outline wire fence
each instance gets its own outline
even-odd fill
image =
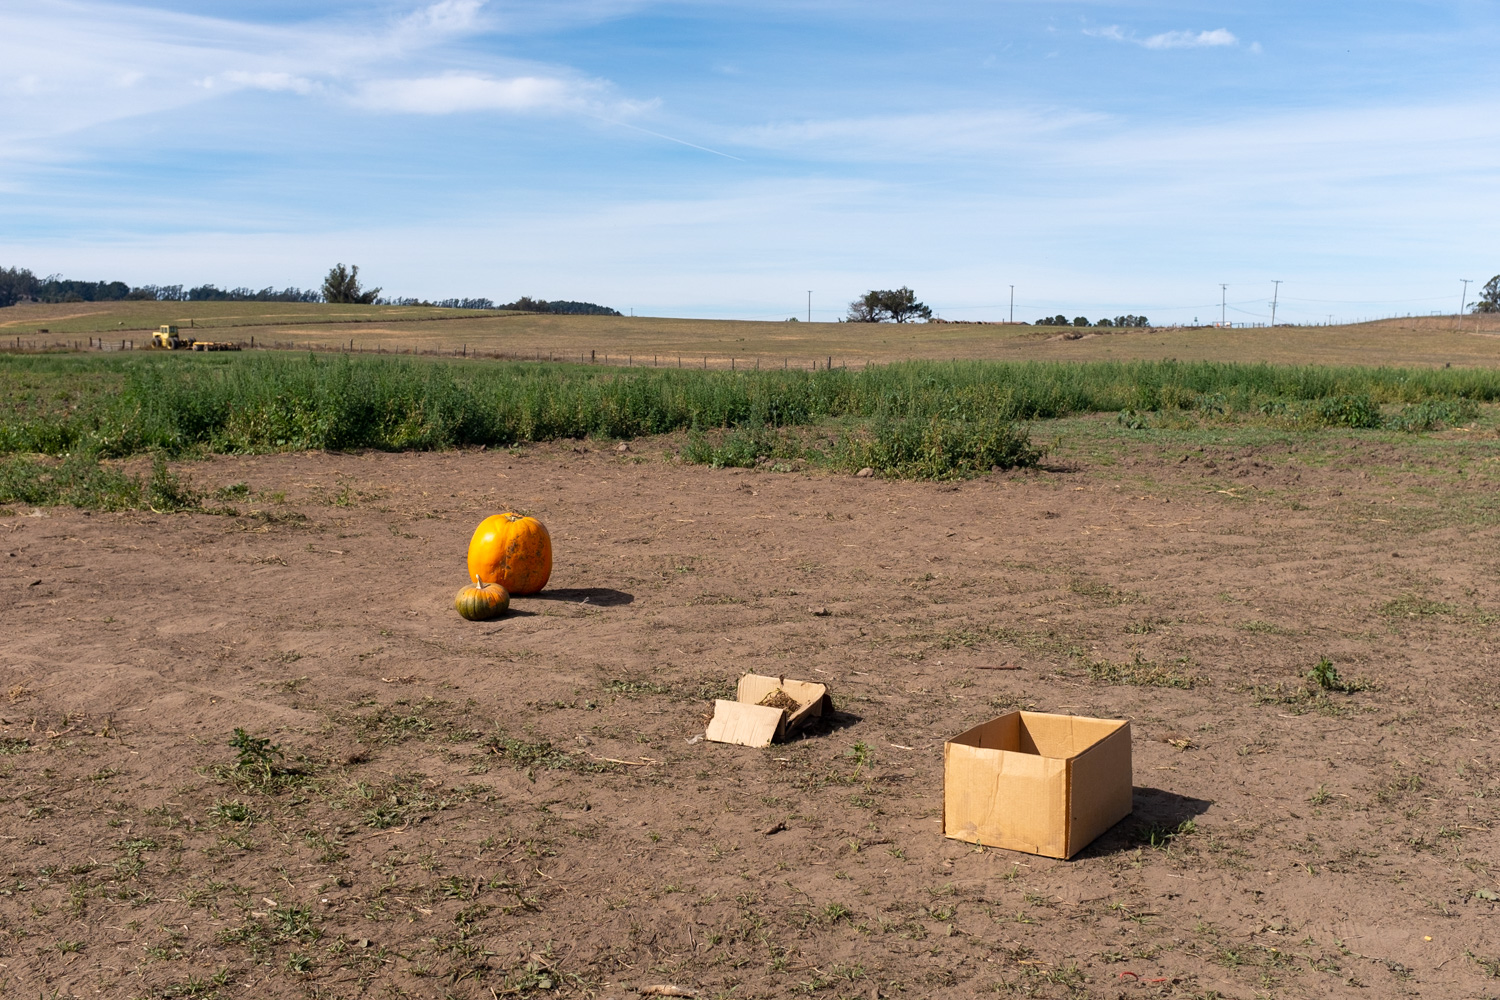
[[[675,353],[639,354],[592,350],[574,352],[555,349],[503,350],[479,348],[464,344],[457,348],[414,345],[403,347],[389,345],[363,346],[355,339],[337,344],[254,338],[238,344],[236,349],[427,357],[586,364],[620,367],[638,367],[744,371],[768,368],[806,370],[859,370],[877,362],[870,359],[850,359],[828,355],[818,358],[783,355],[774,357]],[[146,341],[92,337],[82,340],[54,339],[50,340],[16,337],[0,345],[0,352],[21,353],[164,351]],[[191,350],[185,346],[176,350]]]

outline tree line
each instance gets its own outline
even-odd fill
[[[1044,317],[1035,321],[1034,325],[1041,326],[1100,327],[1115,328],[1141,328],[1150,327],[1151,323],[1145,316],[1128,314],[1109,318],[1103,318],[1091,323],[1087,317],[1079,316],[1069,321],[1065,315],[1059,314],[1052,317]]]
[[[568,315],[622,315],[618,310],[592,303],[570,300],[546,300],[523,296],[512,302],[497,305],[490,297],[449,298],[432,301],[426,299],[381,297],[382,288],[364,289],[358,280],[359,266],[339,263],[328,272],[320,288],[220,288],[213,284],[194,286],[149,284],[135,287],[120,281],[86,281],[67,279],[57,274],[40,277],[24,267],[0,267],[0,308],[24,302],[49,303],[128,301],[133,300],[170,302],[235,301],[392,305],[483,310],[505,310]]]

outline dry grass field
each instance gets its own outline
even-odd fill
[[[617,364],[726,368],[731,366],[808,367],[814,364],[855,367],[912,358],[1018,360],[1180,359],[1289,364],[1467,366],[1500,364],[1500,316],[1432,317],[1384,320],[1343,326],[1218,329],[1210,327],[1131,330],[1051,328],[1022,325],[791,323],[473,312],[427,308],[268,303],[131,303],[15,306],[0,312],[0,349],[12,338],[39,345],[99,337],[110,347],[164,323],[211,331],[212,336],[264,345],[404,353],[471,353]]]

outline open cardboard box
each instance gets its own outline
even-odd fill
[[[763,747],[784,739],[832,706],[825,685],[782,678],[748,674],[739,679],[735,701],[718,699],[704,738],[710,741],[757,747]]]
[[[982,724],[949,740],[944,747],[944,835],[953,839],[1058,858],[1070,858],[1132,811],[1132,763],[1129,721],[1014,711]]]

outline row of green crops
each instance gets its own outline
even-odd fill
[[[83,453],[108,458],[151,451],[166,454],[312,449],[428,449],[481,444],[496,446],[560,438],[627,438],[686,429],[801,426],[838,418],[954,423],[1018,421],[1090,412],[1190,410],[1268,414],[1278,406],[1373,409],[1389,404],[1500,400],[1500,372],[1484,369],[1424,370],[1247,365],[1200,362],[1104,362],[1082,363],[910,362],[860,370],[715,372],[538,364],[455,363],[341,356],[252,354],[238,357],[151,356],[135,359],[0,357],[0,385],[11,400],[0,418],[0,452]],[[65,405],[50,405],[46,386],[76,383],[90,387]],[[1356,412],[1346,423],[1370,423]]]

